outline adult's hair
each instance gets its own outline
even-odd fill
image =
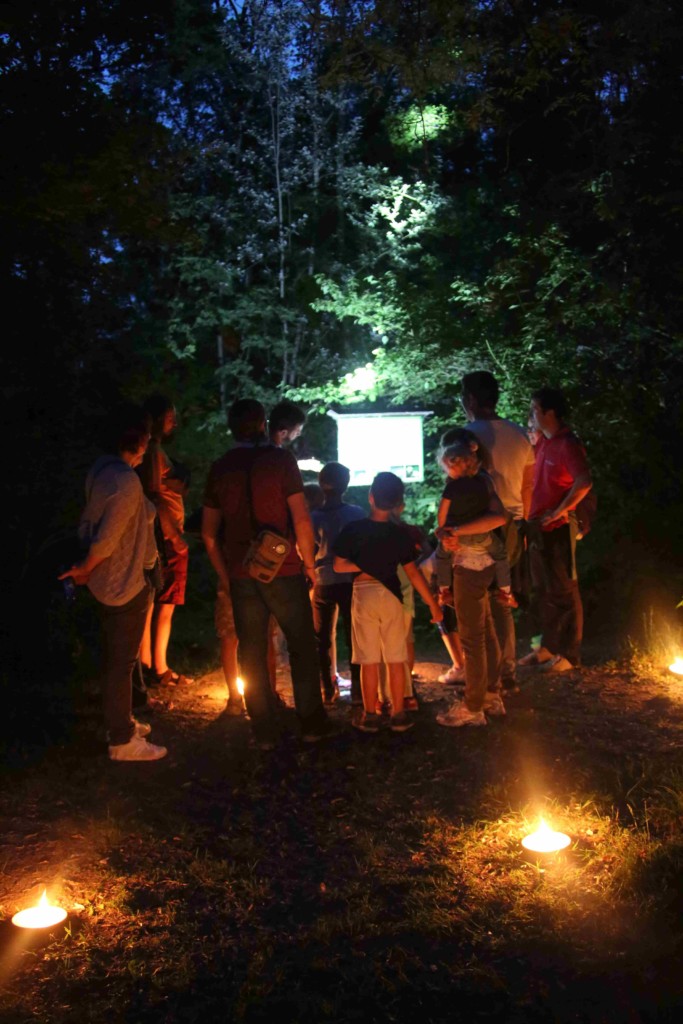
[[[151,433],[151,417],[142,406],[132,403],[123,403],[113,409],[107,417],[101,432],[101,442],[104,453],[117,455],[127,452],[137,452],[145,437]]]
[[[292,401],[285,399],[275,405],[271,412],[269,419],[269,432],[272,434],[282,430],[291,430],[298,426],[302,426],[306,420],[306,412]]]
[[[164,395],[158,393],[149,396],[143,404],[144,411],[151,417],[152,427],[151,432],[153,437],[161,437],[163,430],[163,421],[165,416],[170,410],[174,408],[174,403],[171,399]]]
[[[487,371],[476,371],[463,375],[461,389],[463,397],[468,394],[472,395],[479,406],[484,409],[495,409],[499,398],[499,385],[493,374]]]
[[[440,440],[440,450],[436,458],[440,463],[445,449],[455,446],[469,446],[470,450],[476,450],[479,460],[485,469],[489,468],[491,460],[487,449],[474,432],[466,428],[458,427],[451,428],[444,432]],[[477,446],[473,449],[471,447],[472,445]]]
[[[544,386],[532,392],[531,400],[536,401],[545,414],[552,409],[559,421],[563,421],[567,416],[569,412],[569,405],[564,393],[559,389],[548,386]]]
[[[343,494],[349,486],[350,478],[350,472],[348,468],[339,462],[329,462],[323,466],[319,474],[319,483],[324,491],[333,491]]]
[[[404,496],[404,485],[400,478],[392,472],[380,472],[375,477],[370,489],[376,507],[383,511],[390,511],[403,504]]]
[[[237,399],[228,411],[228,425],[236,441],[257,441],[263,437],[266,417],[264,405],[253,399]]]

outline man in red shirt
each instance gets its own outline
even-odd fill
[[[231,597],[239,648],[240,665],[245,681],[245,700],[257,742],[262,749],[272,749],[278,736],[277,705],[270,685],[267,658],[268,621],[272,614],[284,632],[289,651],[295,704],[305,742],[315,742],[329,731],[320,691],[318,659],[307,580],[314,582],[314,536],[304,496],[302,479],[293,453],[268,443],[265,409],[258,401],[244,398],[232,404],[227,420],[236,444],[210,468],[204,496],[202,536],[221,588]],[[243,563],[253,537],[267,527],[291,541],[291,548],[275,578],[268,584],[252,578]]]
[[[575,562],[576,518],[570,515],[592,488],[592,481],[583,446],[565,423],[568,407],[565,397],[559,389],[542,387],[531,395],[530,419],[541,434],[537,447],[529,520],[539,526],[533,546],[538,565],[541,588],[540,601],[543,641],[535,659],[548,671],[567,671],[579,665],[583,626],[583,613]]]

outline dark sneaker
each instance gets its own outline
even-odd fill
[[[380,716],[366,711],[363,712],[356,721],[352,723],[359,731],[367,733],[378,733],[380,726]]]
[[[399,733],[404,732],[414,727],[414,722],[409,717],[404,711],[391,716],[390,727],[391,731]]]
[[[309,729],[302,734],[301,738],[304,743],[309,744],[315,744],[325,739],[333,737],[339,733],[339,727],[335,724],[329,721],[325,721],[320,725]]]
[[[456,728],[466,726],[484,726],[487,724],[486,717],[483,711],[471,712],[462,701],[453,704],[449,710],[441,712],[436,716],[437,723],[443,726]]]
[[[506,715],[506,710],[501,696],[497,693],[487,692],[485,697],[483,709],[486,715],[493,717],[501,717]]]

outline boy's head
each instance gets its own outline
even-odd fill
[[[325,464],[319,474],[319,485],[326,494],[332,492],[342,495],[349,486],[350,476],[350,472],[348,468],[339,462],[330,462]]]
[[[370,489],[370,495],[376,508],[382,511],[391,511],[403,505],[404,499],[404,484],[396,474],[389,472],[380,472],[375,477]]]
[[[480,462],[477,442],[461,440],[444,448],[440,454],[440,461],[448,476],[452,479],[458,479],[462,477],[475,475],[478,470]]]

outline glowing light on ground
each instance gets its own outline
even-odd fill
[[[522,839],[522,846],[530,852],[544,854],[552,854],[566,848],[570,843],[570,838],[566,834],[552,830],[541,817],[537,831],[528,835]]]
[[[18,927],[28,929],[40,929],[53,927],[66,919],[68,913],[61,908],[50,904],[45,889],[37,905],[19,912],[13,916],[12,923]]]
[[[244,691],[245,687],[244,682],[241,677],[237,677],[237,681],[236,679],[238,693],[243,697],[244,695]]]
[[[678,656],[674,658],[674,661],[669,666],[669,670],[673,673],[677,675],[683,675],[683,657]]]

